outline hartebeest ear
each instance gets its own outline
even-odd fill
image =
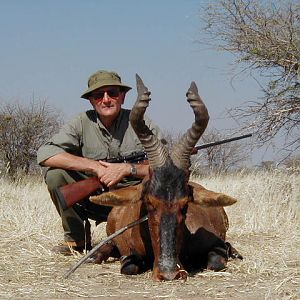
[[[99,205],[110,206],[123,206],[131,204],[137,202],[141,199],[142,185],[143,184],[137,184],[139,185],[125,187],[100,194],[101,195],[92,196],[88,199],[92,202]]]
[[[217,193],[206,189],[202,186],[193,182],[189,182],[189,186],[192,188],[193,194],[193,199],[194,203],[202,206],[213,207],[224,206],[228,206],[233,204],[237,202],[237,200],[236,199],[229,196],[221,193]]]

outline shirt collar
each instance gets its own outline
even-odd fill
[[[107,130],[107,129],[103,124],[100,119],[96,110],[94,110],[96,118],[97,125],[102,129],[103,129],[110,133],[110,134],[114,132],[118,127],[121,121],[124,109],[123,111],[122,107],[117,117],[114,121],[110,129],[111,130]]]

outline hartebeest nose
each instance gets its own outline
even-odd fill
[[[188,275],[187,271],[182,268],[178,265],[176,270],[167,272],[158,272],[160,271],[155,272],[154,270],[153,275],[154,280],[159,281],[165,281],[180,280],[184,280],[184,282],[187,278],[187,274]]]

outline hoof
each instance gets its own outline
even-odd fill
[[[228,255],[230,258],[243,260],[243,256],[228,242],[227,242],[224,244],[228,247],[227,248]]]
[[[144,263],[141,257],[140,257],[136,255],[128,255],[130,256],[125,256],[121,257],[120,262],[121,260],[121,274],[128,275],[136,275],[144,271]]]
[[[226,267],[228,259],[227,253],[225,249],[218,247],[217,247],[208,253],[208,258],[207,269],[215,271],[220,271],[226,269]]]

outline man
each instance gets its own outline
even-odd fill
[[[81,97],[89,100],[93,109],[80,114],[67,124],[48,142],[38,150],[37,159],[39,164],[49,168],[44,177],[51,197],[61,218],[64,232],[64,241],[51,250],[65,255],[70,255],[73,249],[80,252],[91,249],[91,236],[89,219],[94,219],[98,223],[106,221],[110,208],[93,204],[86,199],[66,210],[62,209],[53,192],[55,188],[92,176],[97,176],[102,183],[109,187],[119,187],[140,182],[142,178],[148,174],[149,170],[148,165],[138,164],[134,165],[126,163],[108,163],[103,160],[121,155],[128,155],[134,152],[144,150],[131,126],[129,120],[130,110],[121,108],[126,94],[131,88],[121,82],[121,78],[117,73],[108,71],[98,71],[88,79],[88,88]],[[152,130],[154,134],[160,134],[157,128],[152,124],[150,120],[146,119],[146,123]]]

